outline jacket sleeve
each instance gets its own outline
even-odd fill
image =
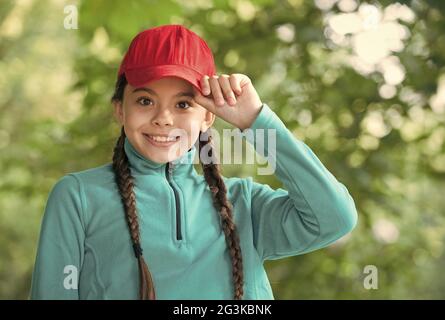
[[[32,278],[30,299],[79,299],[78,290],[78,282],[84,255],[85,224],[82,215],[84,210],[79,181],[74,175],[66,175],[55,184],[49,195],[42,221],[35,263]]]
[[[248,177],[249,194],[251,201],[251,210],[254,244],[262,260],[273,260],[309,252],[327,246],[352,230],[357,222],[357,213],[354,201],[345,186],[341,183],[330,173],[306,144],[295,137],[267,104],[263,104],[259,114],[250,128],[239,131],[261,156],[268,161],[269,174],[274,174],[282,182],[285,189],[281,188],[273,190],[270,186],[254,182],[252,178]]]

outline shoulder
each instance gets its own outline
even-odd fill
[[[111,162],[103,165],[87,169],[80,171],[67,173],[66,177],[67,176],[71,176],[77,179],[81,183],[85,185],[97,185],[108,184],[114,181],[114,174]]]
[[[222,176],[224,182],[226,186],[228,193],[233,196],[236,197],[242,196],[250,198],[250,194],[252,189],[253,179],[253,178],[249,176],[245,177],[228,177]]]
[[[288,191],[285,189],[280,187],[275,189],[268,184],[261,183],[256,181],[253,177],[249,176],[243,178],[237,177],[233,177],[229,178],[223,177],[225,183],[227,188],[228,192],[236,196],[242,195],[249,201],[260,198],[265,197],[288,196]]]
[[[74,208],[76,212],[81,212],[82,220],[86,226],[87,225],[86,221],[89,221],[88,208],[91,203],[91,199],[95,198],[100,199],[109,199],[111,194],[117,190],[114,180],[114,175],[111,162],[103,165],[87,169],[81,171],[69,172],[60,178],[54,185],[50,193],[48,202],[53,205]]]
[[[103,165],[79,171],[72,172],[68,172],[57,181],[54,186],[52,192],[63,193],[67,194],[67,191],[81,193],[88,193],[88,192],[98,188],[109,188],[114,186],[114,175],[111,162]]]

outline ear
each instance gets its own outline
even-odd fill
[[[121,126],[122,124],[123,126],[123,108],[122,101],[113,101],[114,111],[114,116]]]
[[[201,125],[201,131],[204,132],[208,130],[213,124],[216,118],[215,114],[207,110],[205,112],[205,116],[204,120]]]

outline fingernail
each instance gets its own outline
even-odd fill
[[[229,97],[228,99],[229,103],[233,105],[234,104],[236,104],[236,100],[232,97]]]

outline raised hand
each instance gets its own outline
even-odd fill
[[[219,117],[242,130],[249,128],[256,118],[261,109],[262,103],[258,94],[248,76],[239,73],[230,75],[223,74],[219,76],[215,75],[211,77],[206,75],[201,80],[201,92],[195,89],[195,94],[194,101]]]

